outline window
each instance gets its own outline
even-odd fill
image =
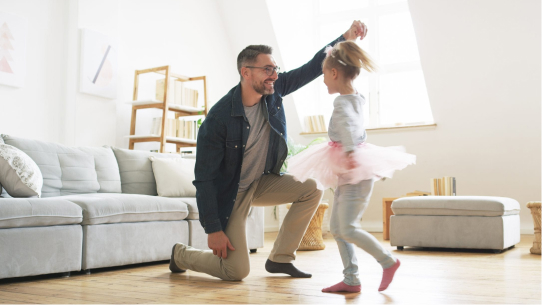
[[[349,28],[353,20],[360,20],[366,24],[369,30],[366,38],[358,42],[359,46],[369,53],[380,68],[377,73],[369,73],[363,70],[355,82],[357,90],[365,96],[366,104],[364,108],[365,124],[367,128],[432,123],[433,119],[428,98],[414,31],[407,0],[303,0],[295,1],[299,7],[294,10],[285,10],[286,0],[267,1],[282,56],[287,69],[295,68],[307,61],[311,53],[332,41]],[[334,96],[329,95],[323,82],[320,77],[316,82],[294,94],[294,99],[301,118],[308,115],[324,114],[327,122],[332,112]],[[291,20],[303,20],[304,25],[311,24],[313,30],[303,31],[308,37],[303,37],[297,44],[293,42],[295,38],[300,39],[300,31],[292,31]],[[284,11],[295,11],[295,13],[289,13]],[[303,61],[299,60],[303,54]]]

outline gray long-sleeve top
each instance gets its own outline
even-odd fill
[[[363,105],[366,103],[364,98],[361,94],[357,93],[356,94],[346,95],[339,95],[334,102],[334,109],[329,123],[328,134],[331,141],[338,142],[342,144],[345,152],[353,151],[358,144],[366,141],[367,135],[364,126]]]

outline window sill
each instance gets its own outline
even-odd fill
[[[405,125],[397,126],[377,127],[369,127],[365,129],[368,131],[377,131],[384,130],[403,129],[418,128],[431,127],[435,127],[438,125],[435,123],[430,123],[426,124],[419,124]],[[303,132],[299,134],[301,135],[311,136],[316,135],[327,135],[327,131],[325,132]]]

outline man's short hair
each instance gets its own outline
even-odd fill
[[[272,54],[272,47],[265,45],[249,45],[239,53],[237,60],[237,66],[239,74],[241,75],[241,68],[247,65],[251,65],[255,62],[258,55],[261,54]],[[242,75],[241,78],[242,81]]]

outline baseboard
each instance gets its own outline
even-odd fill
[[[534,235],[534,229],[528,228],[521,228],[520,230],[520,234],[525,235]]]
[[[362,229],[368,232],[373,233],[382,233],[383,231],[383,225],[382,221],[367,221],[363,220],[362,219],[361,224]]]
[[[270,226],[266,226],[264,227],[264,231],[265,233],[270,232],[278,232],[279,230],[277,225],[272,225]]]

